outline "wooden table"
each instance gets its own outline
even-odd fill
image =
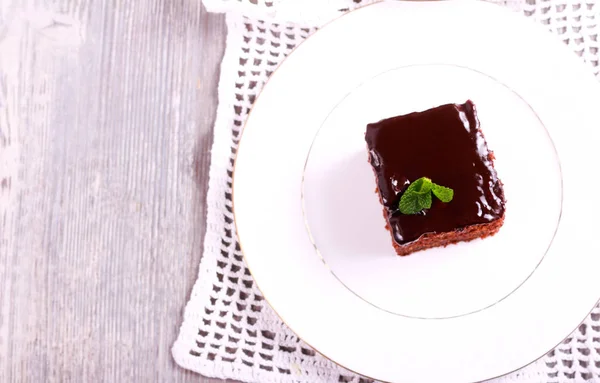
[[[197,271],[202,250],[209,157],[217,99],[216,91],[226,31],[223,16],[207,14],[198,0],[150,0],[142,1],[90,0],[0,0],[6,34],[0,29],[0,382],[212,382],[176,366],[170,354]],[[6,23],[11,1],[10,25]]]

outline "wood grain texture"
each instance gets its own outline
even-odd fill
[[[200,0],[158,0],[136,1],[100,0],[0,0],[0,157],[0,382],[212,382],[176,366],[169,353],[182,319],[182,313],[198,271],[203,235],[211,131],[215,117],[218,70],[225,42],[225,17],[205,13]]]

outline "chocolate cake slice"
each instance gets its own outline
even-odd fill
[[[367,126],[365,137],[369,152],[369,161],[376,175],[377,189],[386,222],[386,227],[391,233],[394,247],[398,255],[405,255],[422,250],[485,237],[495,234],[504,225],[505,203],[503,187],[493,166],[494,156],[488,147],[480,127],[475,106],[470,100],[463,104],[448,104],[424,111],[385,119]],[[432,185],[441,185],[443,190],[454,192],[440,199],[432,189]],[[427,188],[423,187],[423,180],[427,181]],[[400,208],[402,199],[404,206]],[[412,209],[404,209],[409,205]]]

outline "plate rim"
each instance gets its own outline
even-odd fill
[[[240,251],[257,288],[279,319],[300,339],[320,355],[337,365],[360,376],[380,381],[384,383],[394,383],[378,378],[371,377],[346,366],[325,354],[306,340],[288,324],[286,320],[271,303],[261,287],[252,270],[239,233],[238,221],[235,206],[236,195],[235,190],[235,177],[237,172],[239,155],[236,155],[233,163],[232,186],[232,207],[234,215],[233,224],[237,234],[240,247]],[[306,41],[310,41],[316,35],[328,27],[351,14],[354,14],[375,6],[382,5],[385,1],[379,1],[352,10],[331,20],[322,26],[307,38],[296,45],[282,61],[269,77],[258,94],[243,124],[238,145],[240,147],[245,135],[247,125],[251,118],[254,107],[257,104],[260,97],[277,72],[285,63]],[[491,377],[484,378],[486,380],[500,378],[506,376],[522,369],[534,363],[542,358],[548,353],[560,345],[574,331],[581,325],[600,303],[600,295],[592,307],[572,331],[568,333],[554,346],[538,357],[523,365],[510,371]],[[402,0],[397,3],[423,3],[419,5],[429,6],[441,2],[438,0]],[[498,5],[490,3],[484,0],[478,0],[470,2],[478,5],[485,4],[486,7],[495,7],[499,10],[504,9]],[[527,104],[537,116],[537,112],[521,94],[514,90],[509,85],[509,89],[513,92]],[[468,3],[468,1],[460,0],[455,0],[454,3]],[[503,81],[495,79],[495,80],[508,87]],[[549,138],[554,142],[554,139],[548,131]],[[556,231],[559,231],[560,221],[559,220]],[[550,249],[554,240],[554,236],[549,246]],[[560,164],[560,158],[557,151],[557,155]],[[588,76],[592,81],[594,77]],[[561,215],[563,208],[561,203]],[[491,75],[481,72],[487,76]],[[474,382],[484,382],[483,381],[472,381]],[[521,19],[525,19],[521,14]],[[540,29],[540,25],[535,27]],[[552,147],[556,151],[557,147]]]

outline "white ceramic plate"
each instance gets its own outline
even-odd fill
[[[295,50],[274,74],[259,97],[248,120],[238,152],[234,178],[234,207],[238,234],[247,263],[260,289],[277,313],[303,340],[340,365],[369,377],[388,382],[471,382],[496,377],[523,367],[548,352],[579,325],[600,297],[600,258],[598,241],[600,208],[596,156],[600,123],[600,90],[593,76],[565,46],[542,28],[502,8],[487,3],[454,1],[425,3],[382,2],[351,13],[325,27]],[[415,253],[407,257],[396,257],[383,221],[364,142],[365,124],[391,116],[429,108],[445,103],[461,103],[473,99],[489,146],[496,154],[496,169],[505,186],[507,208],[505,224],[496,237]]]

